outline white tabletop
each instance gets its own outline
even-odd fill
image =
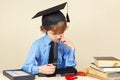
[[[37,75],[35,80],[66,80],[65,77],[37,77]],[[93,77],[83,76],[76,76],[79,78],[74,80],[97,80],[99,79],[91,78]],[[0,80],[11,80],[9,79],[2,74],[0,74]]]

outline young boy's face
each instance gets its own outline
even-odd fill
[[[47,33],[50,39],[55,42],[59,42],[62,37],[63,37],[63,32],[62,34],[53,32],[54,31],[49,30],[48,32],[47,30]]]

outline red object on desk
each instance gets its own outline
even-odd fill
[[[70,74],[65,76],[66,80],[74,80],[78,78],[79,77],[72,75],[74,74]]]
[[[77,71],[77,76],[87,76],[87,73],[80,71],[78,73]]]

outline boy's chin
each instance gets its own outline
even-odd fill
[[[57,43],[58,42],[60,41],[53,41]]]

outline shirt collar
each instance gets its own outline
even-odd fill
[[[48,35],[49,34],[45,34],[44,39],[45,40],[43,40],[46,45],[48,45],[51,41],[51,40]]]

